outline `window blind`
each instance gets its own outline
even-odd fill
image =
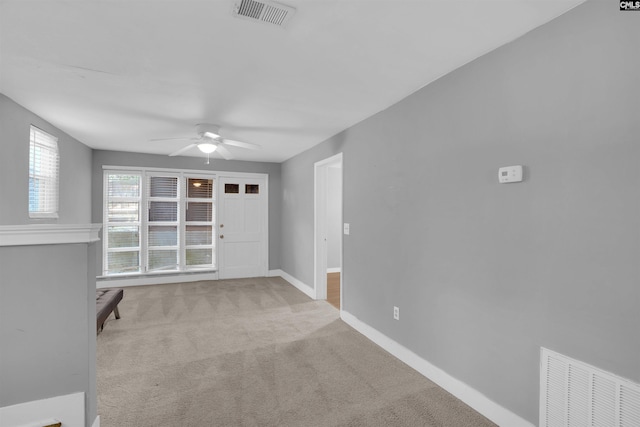
[[[103,262],[105,275],[215,269],[216,263],[215,242],[215,194],[214,179],[205,175],[197,177],[187,176],[188,172],[150,171],[128,171],[106,170],[104,174],[104,209]]]
[[[147,190],[148,210],[147,255],[147,271],[170,270],[179,270],[178,246],[180,237],[178,232],[179,220],[178,208],[179,204],[179,181],[177,176],[149,176]]]
[[[59,194],[58,195],[59,181],[59,156],[57,138],[45,132],[34,126],[31,126],[30,131],[29,181],[29,216],[32,218],[57,218],[58,214]]]
[[[187,193],[185,233],[185,265],[187,269],[208,268],[214,266],[215,262],[215,257],[213,235],[213,227],[215,210],[214,207],[214,180],[206,178],[192,178],[186,177],[186,183]]]
[[[104,230],[106,234],[103,239],[105,243],[105,263],[104,268],[105,274],[135,273],[140,272],[141,266],[140,258],[141,248],[140,238],[141,210],[141,174],[132,173],[107,172],[105,176],[105,225]]]

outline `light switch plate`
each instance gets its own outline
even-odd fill
[[[516,166],[500,167],[498,176],[499,180],[499,183],[508,183],[521,182],[523,179],[523,167],[520,165],[514,165]]]
[[[348,223],[344,223],[344,235],[349,235],[350,233],[350,224]]]

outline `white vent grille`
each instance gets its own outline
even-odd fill
[[[254,20],[283,27],[287,24],[295,12],[295,9],[289,6],[270,1],[254,0],[239,0],[235,2],[233,14],[242,18]]]
[[[548,427],[640,427],[640,385],[549,350],[542,347],[541,359],[540,426]]]

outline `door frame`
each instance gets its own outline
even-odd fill
[[[316,300],[326,300],[327,296],[327,256],[326,239],[327,229],[326,225],[327,221],[327,202],[328,188],[327,181],[329,168],[339,165],[341,173],[341,189],[340,193],[341,202],[340,223],[343,224],[343,203],[344,199],[343,194],[344,184],[342,180],[344,176],[343,153],[338,154],[314,163],[314,292]],[[341,305],[340,309],[342,312],[343,280],[343,234],[341,231],[340,244],[341,251],[340,258],[341,269],[340,280],[340,297]]]
[[[220,184],[222,178],[234,178],[239,179],[243,178],[256,179],[264,179],[265,185],[265,190],[263,194],[264,200],[264,207],[265,211],[262,220],[262,225],[264,232],[264,239],[261,250],[264,256],[262,269],[264,278],[268,275],[269,263],[269,175],[265,173],[220,172],[216,172],[217,191],[215,203],[216,207],[215,238],[219,243],[220,227],[219,229],[220,219],[220,201],[223,196],[222,186]],[[216,268],[219,279],[224,278],[224,272],[221,273],[222,266],[220,262],[220,246],[216,244]]]

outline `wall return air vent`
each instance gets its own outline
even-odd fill
[[[540,420],[540,427],[640,427],[640,385],[589,365],[562,355],[542,347],[541,355]]]
[[[295,8],[271,1],[257,0],[236,0],[234,4],[233,13],[237,17],[274,25],[282,27],[285,27],[295,13]]]

